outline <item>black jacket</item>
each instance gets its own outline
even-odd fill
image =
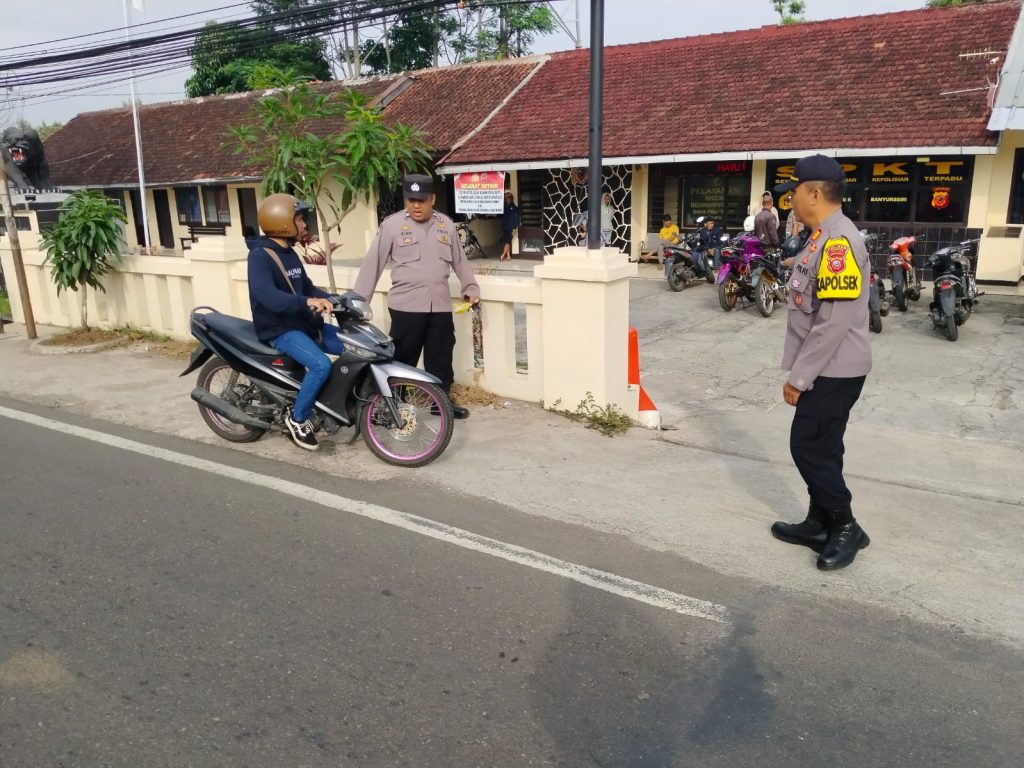
[[[292,248],[283,248],[272,240],[265,237],[245,238],[250,250],[248,257],[248,274],[250,305],[257,336],[261,341],[269,343],[287,331],[298,330],[318,340],[324,320],[313,313],[307,306],[307,297],[329,298],[330,294],[314,286],[305,271],[302,261]],[[266,248],[272,249],[280,259],[289,277],[293,292],[280,269],[267,252]]]

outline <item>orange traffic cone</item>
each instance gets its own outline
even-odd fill
[[[638,422],[643,426],[650,429],[660,429],[661,425],[660,413],[640,383],[638,344],[638,331],[631,326],[629,330],[628,355],[628,383],[631,388],[636,387],[639,391],[639,405]]]

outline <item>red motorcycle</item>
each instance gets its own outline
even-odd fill
[[[903,312],[907,311],[907,300],[918,301],[921,296],[921,288],[920,276],[913,266],[914,247],[916,236],[905,236],[897,238],[890,246],[890,250],[894,252],[889,256],[888,264],[893,294],[897,308]]]

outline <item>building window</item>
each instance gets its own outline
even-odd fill
[[[229,225],[231,223],[227,190],[227,186],[211,186],[202,188],[203,208],[207,225],[217,223]]]
[[[192,186],[188,188],[175,188],[175,194],[177,211],[179,223],[185,225],[202,223],[200,210],[198,190]]]
[[[649,174],[648,217],[649,232],[660,230],[662,215],[669,215],[682,227],[695,227],[697,217],[711,215],[727,229],[739,229],[747,215],[751,186],[750,165],[747,161],[716,161],[657,165],[651,166]]]

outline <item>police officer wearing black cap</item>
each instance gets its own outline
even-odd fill
[[[360,270],[354,290],[365,297],[370,298],[386,265],[391,264],[391,287],[388,293],[388,305],[392,320],[390,333],[395,343],[395,360],[416,366],[422,352],[425,370],[438,378],[449,397],[454,378],[453,355],[455,337],[451,297],[448,282],[451,271],[455,272],[461,283],[461,293],[466,300],[477,303],[481,293],[450,218],[433,210],[435,199],[432,177],[420,174],[409,174],[404,177],[403,192],[405,210],[391,215],[383,221]],[[454,417],[464,419],[470,414],[466,408],[453,403]]]
[[[782,368],[791,372],[783,387],[784,401],[796,407],[790,437],[791,454],[809,492],[810,504],[806,520],[796,524],[777,521],[771,528],[772,535],[785,542],[807,546],[819,553],[816,566],[824,571],[847,567],[870,540],[853,516],[850,493],[843,478],[844,435],[850,411],[859,397],[872,362],[868,329],[868,290],[864,280],[871,273],[867,251],[854,223],[843,214],[841,206],[846,176],[836,160],[818,154],[798,160],[791,180],[774,188],[777,194],[791,193],[792,211],[811,233],[797,254],[789,287],[788,320]]]

